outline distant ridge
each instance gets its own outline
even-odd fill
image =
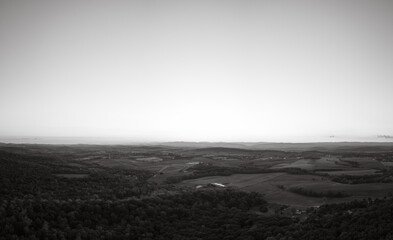
[[[289,151],[347,151],[370,152],[393,151],[393,142],[388,141],[382,142],[305,142],[301,143],[277,142],[188,142],[184,141],[170,142],[134,142],[116,139],[116,141],[112,141],[109,139],[100,139],[100,141],[94,141],[87,139],[83,139],[78,141],[70,139],[69,141],[62,141],[55,139],[57,141],[36,140],[38,141],[28,141],[24,139],[16,139],[19,141],[11,141],[8,139],[0,139],[0,146],[46,145],[57,146],[55,145],[71,146],[80,145],[80,147],[87,146],[130,146],[144,148],[144,147],[169,148],[176,148],[181,149],[190,148],[194,149],[215,148],[239,149],[246,150],[258,150]]]
[[[223,142],[163,142],[158,145],[171,147],[190,148],[225,148],[232,149],[255,150],[267,150],[290,151],[306,151],[310,150],[315,151],[357,151],[366,152],[393,151],[393,142],[326,142],[304,143],[282,143],[260,142],[227,142],[229,143]]]

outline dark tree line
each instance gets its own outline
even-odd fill
[[[153,175],[152,172],[140,170],[101,168],[93,168],[95,169],[72,167],[57,159],[22,155],[4,152],[0,152],[0,176],[2,180],[0,183],[0,199],[22,198],[26,196],[33,196],[45,199],[65,199],[70,198],[89,199],[93,198],[112,199],[119,199],[129,197],[147,195],[156,189],[155,185],[145,181]],[[85,174],[89,177],[83,178],[71,178],[57,177],[55,173],[62,173]]]
[[[365,175],[342,175],[330,177],[332,181],[347,184],[354,184],[375,183],[389,183],[393,182],[393,170],[389,169],[384,169],[386,170],[381,170],[379,174]]]
[[[302,221],[276,215],[265,216],[260,214],[255,214],[252,209],[266,204],[259,194],[226,190],[210,190],[206,191],[183,192],[171,195],[159,196],[140,199],[136,198],[123,201],[101,200],[61,200],[23,199],[3,200],[0,205],[0,239],[161,239],[309,239],[338,239],[345,240],[392,239],[393,219],[393,199],[387,199],[355,201],[350,203],[326,205],[309,213],[306,220]]]
[[[341,192],[333,191],[330,190],[326,191],[316,191],[299,187],[291,187],[293,188],[289,188],[288,191],[298,194],[306,196],[315,197],[320,197],[335,198],[339,198],[348,197],[349,195]]]
[[[264,206],[266,203],[259,194],[239,192],[227,190],[223,191],[212,191],[185,192],[178,194],[138,199],[129,199],[124,201],[98,200],[51,200],[45,201],[36,198],[24,199],[4,200],[0,206],[0,239],[96,239],[102,237],[106,239],[229,239],[241,239],[250,235],[247,231],[258,221],[269,221],[247,212],[252,208]],[[279,225],[272,218],[269,225],[273,232],[279,231]],[[290,221],[282,219],[281,221]]]

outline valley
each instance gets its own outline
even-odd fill
[[[202,148],[179,146],[151,145],[58,145],[0,144],[0,218],[0,239],[21,239],[25,238],[48,239],[94,239],[98,236],[108,239],[240,239],[266,239],[271,236],[277,239],[310,239],[308,226],[314,230],[320,228],[322,223],[334,223],[339,217],[347,220],[347,227],[338,227],[337,231],[325,232],[326,238],[320,236],[321,231],[312,232],[313,239],[345,239],[344,231],[353,234],[372,234],[366,239],[388,239],[390,233],[367,233],[366,221],[354,225],[363,227],[362,231],[352,232],[350,225],[360,216],[383,225],[388,223],[381,219],[393,206],[393,170],[390,165],[393,161],[393,146],[376,146],[368,147],[352,145],[345,147],[320,146],[316,149],[293,148],[267,150],[210,146]],[[179,230],[186,226],[186,230]]]

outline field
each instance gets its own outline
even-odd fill
[[[192,186],[205,185],[211,183],[221,183],[228,187],[232,187],[247,191],[253,191],[262,193],[266,200],[270,202],[300,207],[306,207],[319,206],[326,203],[332,203],[348,201],[370,197],[382,197],[393,191],[393,183],[374,183],[350,185],[333,182],[327,178],[310,175],[295,175],[284,173],[268,173],[264,174],[236,174],[229,176],[213,176],[183,181],[183,184]],[[286,190],[293,187],[300,187],[318,192],[334,191],[349,195],[347,198],[321,198],[304,196],[290,192]]]
[[[358,170],[354,169],[352,170],[347,170],[329,171],[319,171],[320,173],[324,173],[332,176],[337,175],[350,175],[355,176],[370,175],[374,175],[379,174],[379,171],[374,169],[368,169]]]
[[[344,144],[338,147],[315,146],[319,150],[299,148],[291,144],[285,149],[264,150],[216,147],[202,148],[181,146],[73,145],[28,145],[0,144],[0,239],[159,239],[360,239],[392,239],[391,222],[393,207],[393,172],[391,166],[393,151],[385,145],[368,147]]]
[[[53,176],[61,178],[73,179],[90,178],[85,169],[96,172],[103,168],[114,169],[132,169],[152,172],[152,177],[148,181],[162,187],[170,185],[174,188],[195,190],[198,185],[198,190],[217,187],[211,183],[223,184],[227,188],[261,193],[268,202],[302,208],[332,203],[350,201],[356,199],[383,197],[393,192],[393,177],[389,176],[390,164],[383,159],[390,159],[393,154],[392,149],[384,145],[378,151],[374,145],[371,151],[356,148],[356,152],[342,146],[335,149],[330,147],[323,151],[316,151],[305,148],[301,151],[283,150],[262,150],[218,147],[204,148],[169,146],[128,146],[124,145],[112,146],[90,145],[20,145],[4,144],[0,147],[5,151],[26,155],[43,156],[50,156],[61,160],[66,167],[57,169]],[[346,197],[322,197],[323,193],[329,192],[342,193]],[[293,192],[293,188],[300,188],[305,191],[311,192],[311,196]],[[367,177],[359,184],[348,184],[343,180],[353,181],[363,177]],[[76,172],[71,172],[66,168],[80,169]],[[321,193],[319,197],[312,196],[312,193]],[[370,178],[371,175],[379,179]],[[382,180],[378,178],[384,176]]]

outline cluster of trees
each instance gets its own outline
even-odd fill
[[[376,156],[376,160],[384,162],[393,162],[393,153],[391,152],[389,153],[380,153]]]
[[[122,199],[122,198],[147,195],[156,189],[155,185],[145,181],[153,175],[150,171],[122,169],[100,168],[81,168],[69,166],[60,160],[53,158],[48,158],[28,156],[0,151],[0,182],[0,199],[24,198],[26,196],[34,196],[46,199],[66,199],[70,198],[89,199],[95,198],[110,199]],[[62,172],[79,174],[80,173],[88,174],[86,178],[70,178],[58,177],[53,174]]]
[[[255,214],[251,210],[266,204],[259,194],[227,190],[210,190],[208,191],[199,191],[181,192],[177,194],[144,198],[136,198],[123,201],[101,200],[45,200],[34,198],[4,200],[0,202],[0,239],[135,239],[268,239],[285,240],[302,239],[306,240],[317,239],[365,240],[380,239],[385,240],[392,239],[393,219],[393,199],[388,199],[355,201],[348,203],[328,205],[324,205],[310,213],[304,221],[276,215],[267,215]]]
[[[296,239],[321,239],[332,240],[336,239],[343,240],[360,240],[375,239],[386,240],[393,239],[393,223],[391,220],[393,216],[393,199],[389,198],[390,199],[374,199],[376,200],[367,199],[360,201],[354,201],[346,203],[325,205],[321,206],[320,209],[309,215],[307,219],[299,225],[299,229],[294,231],[291,235]]]
[[[331,181],[347,184],[354,184],[375,183],[389,183],[393,182],[393,170],[389,169],[385,169],[387,170],[382,170],[381,169],[380,174],[366,175],[340,175],[331,177]]]
[[[339,198],[348,197],[349,195],[341,192],[333,191],[329,190],[324,192],[325,191],[316,191],[299,187],[293,187],[288,189],[291,192],[302,195],[306,196],[315,197],[320,197],[335,198]]]
[[[101,237],[108,239],[248,239],[252,234],[247,231],[257,223],[268,222],[262,227],[271,232],[278,233],[282,224],[288,225],[291,221],[284,218],[279,219],[262,217],[248,212],[253,207],[259,208],[267,204],[259,194],[239,192],[228,190],[212,190],[208,191],[182,192],[178,194],[113,201],[109,200],[52,200],[44,201],[38,198],[5,200],[0,203],[0,239],[97,239]],[[263,233],[265,238],[267,233]]]

